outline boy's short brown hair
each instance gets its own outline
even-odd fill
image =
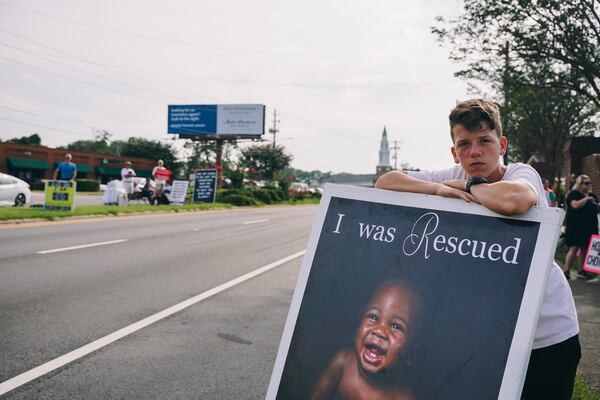
[[[500,118],[500,112],[498,106],[494,103],[490,101],[482,99],[472,99],[458,103],[450,113],[449,118],[452,139],[454,142],[453,128],[457,125],[461,125],[469,131],[480,131],[485,128],[481,123],[486,123],[487,127],[496,132],[498,138],[502,138],[502,128]]]

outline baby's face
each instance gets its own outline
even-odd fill
[[[360,323],[355,340],[355,350],[360,368],[366,373],[376,373],[387,369],[399,359],[406,344],[409,336],[414,309],[412,293],[404,287],[398,286],[385,286],[376,292],[369,306]]]

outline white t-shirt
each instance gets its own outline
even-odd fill
[[[533,349],[547,347],[561,342],[579,333],[579,329],[575,305],[569,284],[559,266],[553,262],[541,308],[540,315],[534,339]],[[540,176],[530,165],[519,163],[509,165],[501,180],[508,181],[520,181],[525,183],[533,189],[537,196],[537,206],[548,207],[546,196]],[[452,168],[435,171],[408,171],[409,176],[423,180],[440,183],[446,180],[467,179],[467,175],[459,164]]]

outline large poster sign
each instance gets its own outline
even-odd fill
[[[600,274],[600,235],[592,235],[587,251],[583,268],[585,270],[591,272],[595,274]]]
[[[45,181],[45,200],[44,209],[50,210],[67,211],[74,211],[74,197],[76,190],[76,182],[57,180],[55,181]]]
[[[195,174],[193,198],[193,202],[214,202],[216,197],[217,169],[204,169],[202,170],[197,170]]]
[[[168,105],[168,133],[186,136],[227,137],[256,137],[264,134],[264,126],[265,106],[260,104],[230,104],[226,105]]]
[[[480,206],[440,197],[327,184],[313,228],[284,331],[267,395],[268,399],[317,399],[344,398],[348,394],[363,393],[365,398],[439,399],[519,399],[540,307],[564,211],[558,209],[536,208],[517,218],[502,217]]]
[[[172,184],[172,188],[171,192],[170,201],[171,204],[182,205],[185,203],[185,200],[189,183],[187,180],[174,180]]]

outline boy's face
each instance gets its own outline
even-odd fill
[[[457,125],[453,127],[454,145],[451,150],[456,163],[459,163],[468,175],[486,178],[491,182],[495,182],[501,178],[499,157],[504,155],[506,150],[507,142],[505,136],[499,139],[495,131],[488,128],[487,124],[483,123],[483,129],[479,131],[469,131],[461,125]]]
[[[409,337],[414,310],[413,297],[412,292],[401,286],[387,286],[379,290],[374,296],[359,326],[355,339],[355,349],[360,369],[368,373],[376,373],[387,369],[395,363],[400,357]]]

